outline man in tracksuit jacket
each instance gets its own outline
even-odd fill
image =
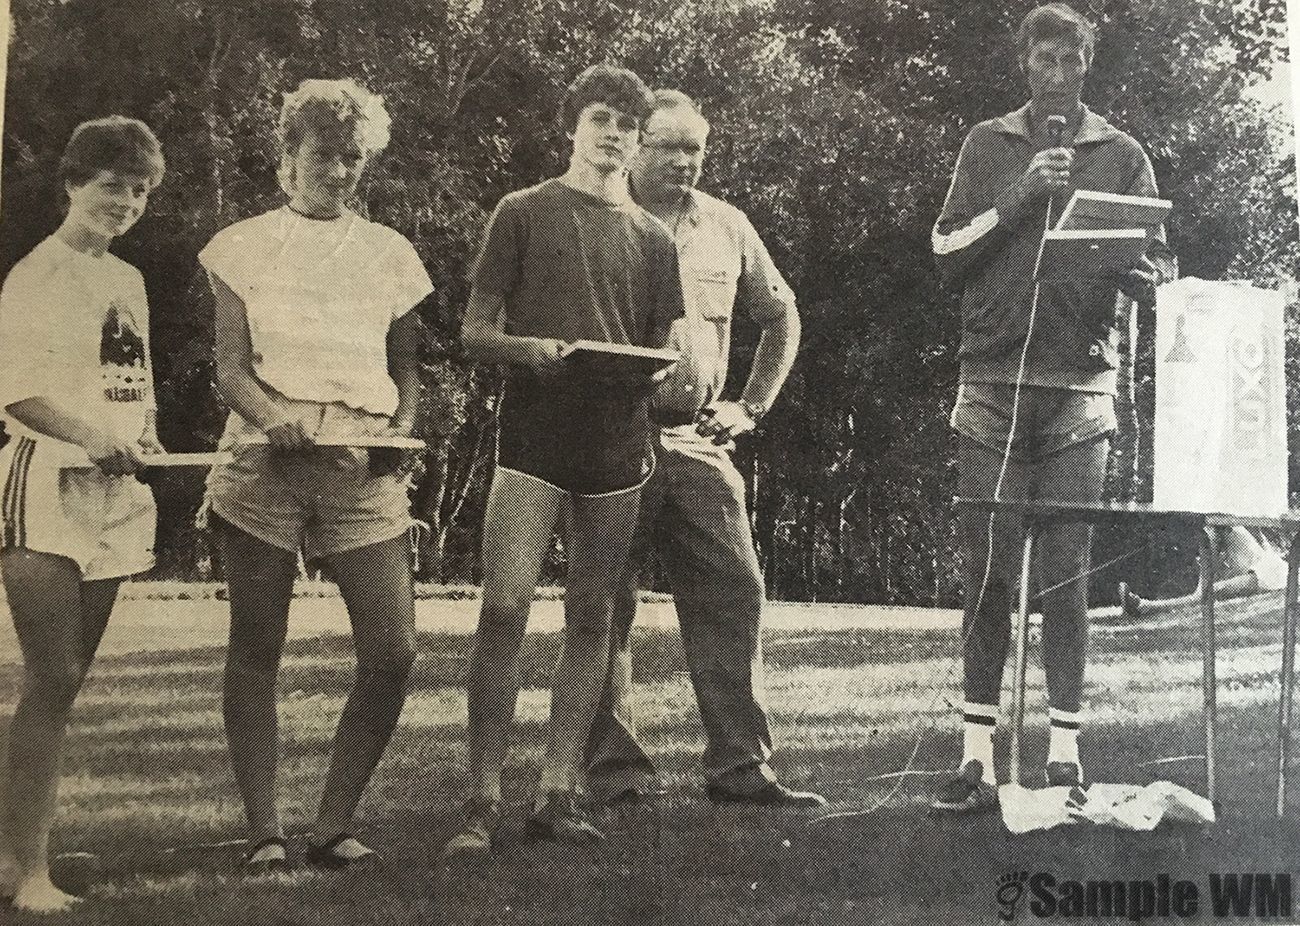
[[[1019,27],[1018,52],[1032,98],[1023,108],[975,126],[962,147],[944,207],[933,232],[934,257],[945,279],[963,285],[959,391],[951,422],[958,434],[959,493],[965,497],[1035,498],[1082,502],[1100,500],[1115,417],[1120,319],[1133,311],[1133,300],[1151,301],[1158,273],[1149,259],[1126,274],[1087,279],[1043,280],[1035,293],[1035,262],[1048,218],[1055,223],[1074,189],[1155,196],[1152,165],[1137,142],[1080,103],[1094,42],[1093,27],[1066,4],[1050,3],[1032,10]],[[965,600],[963,629],[965,690],[963,753],[957,776],[939,789],[931,805],[941,811],[970,811],[996,805],[992,740],[1009,640],[1011,591],[1019,572],[1019,518],[964,510],[959,516]],[[1043,529],[1038,545],[1044,656],[1052,730],[1045,776],[1052,785],[1083,783],[1077,745],[1087,638],[1087,589],[1092,531],[1088,525],[1062,524]],[[1149,256],[1164,248],[1159,230]]]

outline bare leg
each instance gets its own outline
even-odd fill
[[[610,787],[658,788],[658,774],[652,761],[639,741],[636,720],[632,708],[632,678],[631,633],[638,609],[641,570],[658,538],[657,531],[667,496],[666,470],[671,464],[670,454],[661,453],[656,471],[642,489],[638,517],[627,564],[615,589],[610,641],[610,655],[607,680],[599,702],[586,747],[587,774],[594,794],[608,797]]]
[[[224,522],[220,529],[231,609],[230,640],[224,680],[223,715],[235,778],[245,806],[252,845],[283,834],[276,806],[276,784],[279,742],[276,697],[276,680],[287,628],[288,613],[297,564],[295,554],[270,545]]]
[[[54,912],[65,908],[76,899],[56,889],[49,879],[48,844],[57,805],[57,791],[68,716],[97,648],[114,603],[120,579],[83,582],[78,565],[66,558],[14,548],[0,555],[0,566],[24,661],[24,687],[10,727],[6,802],[2,815],[12,856],[13,903],[16,909],[32,912]]]
[[[9,783],[8,760],[6,756],[0,758],[0,900],[7,901],[12,899],[19,876],[19,870],[11,839],[8,806]]]
[[[998,708],[1003,674],[1008,653],[1012,594],[1019,572],[1018,553],[1021,541],[1020,518],[1008,512],[991,519],[989,514],[963,509],[958,518],[962,550],[962,576],[965,596],[963,622],[964,691],[966,702]],[[1008,461],[1001,487],[997,485],[1003,466],[1003,453],[959,434],[959,493],[965,497],[992,497],[999,487],[1003,499],[1026,498],[1029,477],[1026,466],[1013,457]]]
[[[352,624],[358,665],[354,684],[340,718],[316,826],[316,835],[324,842],[350,830],[354,812],[396,725],[405,699],[408,674],[415,657],[414,611],[409,550],[404,536],[329,557],[330,568],[346,603]],[[346,855],[351,847],[345,843],[335,850]]]
[[[1042,587],[1048,588],[1067,583],[1042,596],[1042,650],[1050,707],[1070,713],[1080,711],[1089,636],[1087,605],[1092,530],[1089,525],[1054,524],[1043,529],[1038,542]],[[1110,441],[1102,437],[1066,448],[1048,459],[1040,468],[1039,497],[1053,501],[1096,502],[1101,498]]]
[[[482,564],[484,572],[482,605],[467,682],[470,785],[476,798],[500,802],[501,779],[520,686],[519,652],[542,562],[568,494],[520,473],[498,469],[493,480],[484,521]]]
[[[573,525],[565,600],[565,635],[553,682],[546,754],[539,790],[543,792],[575,790],[579,780],[583,752],[607,674],[609,655],[609,636],[615,591],[623,577],[638,510],[639,489],[610,496],[594,497],[575,496],[573,502]]]

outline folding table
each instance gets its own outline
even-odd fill
[[[1276,756],[1277,783],[1276,812],[1280,818],[1285,811],[1295,676],[1295,650],[1297,630],[1297,580],[1300,569],[1300,510],[1271,517],[1169,510],[1142,503],[1069,503],[1033,500],[996,500],[985,498],[957,497],[957,506],[988,513],[998,512],[1021,516],[1024,528],[1020,583],[1015,631],[1015,659],[1012,706],[1010,780],[1020,782],[1020,744],[1024,717],[1031,565],[1034,544],[1041,529],[1049,523],[1134,524],[1152,527],[1199,530],[1201,534],[1201,610],[1206,787],[1209,799],[1216,800],[1216,753],[1217,731],[1215,603],[1214,584],[1219,567],[1216,528],[1237,526],[1272,529],[1287,537],[1288,574],[1284,607]]]

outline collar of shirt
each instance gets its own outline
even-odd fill
[[[1071,142],[1074,146],[1101,142],[1116,137],[1120,134],[1106,119],[1092,111],[1084,104],[1079,125]],[[1020,136],[1028,139],[1033,137],[1030,122],[1030,104],[1027,103],[1020,108],[994,120],[994,128],[1006,134]]]

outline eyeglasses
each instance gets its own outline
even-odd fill
[[[679,152],[693,157],[698,155],[703,151],[703,147],[697,144],[689,143],[674,143],[651,141],[646,141],[642,143],[642,148],[649,148],[669,152]]]

